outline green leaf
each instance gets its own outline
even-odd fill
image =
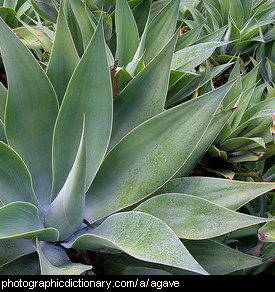
[[[30,239],[35,236],[38,236],[39,239],[51,242],[54,241],[58,241],[58,231],[53,228],[46,228],[46,230],[40,220],[38,210],[35,206],[29,203],[23,202],[14,202],[6,205],[0,208],[0,239],[8,239],[17,238]]]
[[[5,142],[3,143],[7,143],[5,133],[5,128],[4,124],[0,118],[0,141]]]
[[[190,94],[194,93],[199,87],[203,86],[212,79],[213,79],[222,73],[225,69],[229,67],[231,63],[227,63],[229,64],[224,64],[210,69],[199,74],[197,74],[190,72],[185,73],[178,81],[169,88],[167,96],[166,108],[169,108],[173,106],[183,102],[190,98]]]
[[[68,84],[74,70],[79,61],[79,57],[76,49],[66,21],[62,3],[61,5],[57,21],[57,26],[55,34],[55,38],[49,62],[47,69],[47,74],[52,83],[54,87],[60,104],[62,103],[63,97]]]
[[[201,274],[208,274],[202,269],[169,227],[160,220],[150,215],[139,212],[126,212],[113,215],[108,218],[98,227],[94,231],[81,235],[69,243],[63,244],[66,247],[88,250],[96,250],[114,252],[118,252],[122,251],[140,260],[176,267],[186,270],[192,271]]]
[[[0,83],[0,120],[4,121],[4,114],[6,105],[7,95],[7,90],[1,82]]]
[[[46,219],[44,223],[46,227],[52,227],[56,228],[59,232],[59,240],[64,240],[74,233],[79,228],[83,221],[84,217],[85,204],[86,182],[86,146],[85,123],[84,119],[83,125],[83,129],[78,151],[72,168],[64,185],[61,190],[57,196],[53,201],[47,211]]]
[[[130,0],[128,3],[131,8],[136,21],[139,33],[141,35],[144,30],[148,17],[150,13],[151,3],[153,1],[149,0]]]
[[[2,18],[9,27],[14,28],[18,26],[18,21],[15,15],[15,13],[14,9],[7,7],[0,7],[0,17],[2,17]]]
[[[101,218],[113,212],[135,203],[142,199],[160,187],[174,175],[186,162],[199,143],[222,100],[232,84],[228,84],[217,90],[173,108],[158,115],[145,122],[136,128],[117,144],[108,154],[102,164],[93,183],[87,193],[86,202],[87,207],[86,212],[87,219],[91,221]]]
[[[215,178],[207,177],[184,177],[180,178],[176,178],[169,181],[169,182],[156,192],[157,194],[168,193],[183,193],[203,198],[221,206],[225,207],[232,210],[236,210],[251,200],[275,188],[275,183],[247,182],[232,180]]]
[[[174,53],[171,68],[172,70],[189,71],[199,65],[211,56],[215,50],[217,48],[226,44],[226,42],[208,42],[187,47]]]
[[[46,0],[31,0],[32,4],[33,7],[40,16],[46,20],[55,23],[57,18],[58,13],[56,8],[52,1]]]
[[[32,240],[22,239],[6,239],[4,240],[0,240],[0,267],[1,267],[13,261],[14,260],[23,256],[31,253],[35,251],[35,250],[31,241]],[[1,270],[0,273],[1,275]]]
[[[29,30],[25,27],[21,26],[21,27],[16,28],[12,31],[17,34],[17,35],[23,43],[26,46],[30,49],[43,49],[43,45],[37,37]],[[38,32],[38,29],[42,34],[42,32],[37,26],[36,28]]]
[[[31,176],[26,166],[18,154],[14,150],[4,143],[0,142],[0,162],[1,160],[0,169],[0,200],[4,204],[6,204],[17,201],[22,201],[31,203],[38,206],[39,204],[33,190]]]
[[[194,240],[211,238],[222,235],[241,228],[253,225],[270,221],[270,219],[252,216],[235,212],[229,209],[220,206],[202,198],[190,195],[175,193],[169,193],[156,196],[146,201],[137,207],[135,210],[153,215],[163,221],[176,233],[178,237],[186,239],[196,239]]]
[[[41,27],[36,26],[38,27],[31,26],[22,21],[20,21],[24,28],[26,28],[29,32],[29,33],[33,35],[33,37],[37,39],[39,43],[41,43],[42,48],[46,51],[48,51],[50,52],[52,48],[52,40],[45,34],[41,28]],[[21,41],[26,45],[27,45],[27,42],[24,42],[24,40]],[[21,39],[20,36],[19,38]],[[36,45],[38,45],[37,43]]]
[[[40,275],[40,270],[38,257],[36,252],[29,254],[21,257],[2,267],[0,267],[0,274],[9,276],[12,275]]]
[[[37,238],[36,238],[34,243],[38,253],[41,271],[41,275],[79,275],[86,271],[87,270],[92,268],[92,266],[86,265],[79,263],[74,263],[69,260],[69,259],[60,265],[56,266],[51,263],[47,258],[44,253],[41,247],[41,244]]]
[[[265,146],[264,139],[260,137],[251,138],[241,137],[235,137],[237,138],[232,138],[227,140],[220,145],[222,149],[223,149],[227,152],[237,151],[240,150],[245,151],[249,150],[248,151],[259,146],[260,146],[265,149],[266,148]]]
[[[78,149],[83,121],[83,113],[85,113],[85,117],[87,144],[87,188],[89,187],[105,154],[110,136],[112,117],[112,92],[109,68],[106,55],[105,42],[103,33],[102,18],[97,29],[85,53],[82,57],[72,77],[65,95],[58,117],[54,133],[53,150],[53,178],[52,201],[63,186],[68,175],[72,167]]]
[[[180,0],[171,0],[153,19],[150,23],[148,29],[145,48],[146,48],[144,57],[145,59],[145,64],[148,64],[158,53],[167,43],[171,38],[175,32],[177,20],[179,9]]]
[[[69,3],[70,1],[70,5],[80,29],[82,37],[84,50],[86,49],[95,31],[95,24],[91,22],[90,18],[88,16],[83,2],[82,1],[68,0]]]
[[[0,45],[3,59],[8,78],[8,97],[5,118],[6,135],[10,146],[20,155],[26,164],[32,175],[34,189],[38,199],[42,205],[47,205],[50,200],[50,196],[52,173],[51,157],[52,147],[52,135],[58,110],[58,105],[56,96],[51,84],[46,75],[31,53],[6,25],[0,19],[0,30],[1,34]]]
[[[139,42],[139,34],[135,19],[129,6],[127,0],[116,0],[116,11],[115,15],[116,31],[116,36],[117,46],[115,59],[118,60],[118,66],[126,66],[133,58],[138,46]]]
[[[112,135],[109,148],[113,147],[117,142],[134,128],[151,117],[163,111],[165,102],[166,95],[168,88],[171,62],[176,40],[177,40],[177,33],[174,36],[158,55],[141,71],[132,80],[127,86],[114,100],[114,117]]]
[[[80,29],[80,27],[72,9],[70,3],[70,1],[62,1],[62,2],[64,6],[64,10],[67,22],[73,39],[78,52],[79,56],[82,56],[83,52],[84,52],[83,43],[82,33]]]
[[[259,239],[263,242],[275,242],[275,222],[273,221],[265,224],[260,228],[259,229]]]
[[[232,1],[231,3],[229,11],[230,16],[233,18],[238,29],[242,29],[243,28],[244,16],[245,18],[243,6],[241,2],[241,0],[236,0],[233,5]]]
[[[178,172],[175,176],[188,176],[194,168],[197,163],[206,152],[214,141],[223,128],[225,124],[231,115],[231,111],[225,111],[223,112],[218,113],[220,114],[216,114],[210,124],[197,147],[192,153],[184,165]]]
[[[187,248],[197,261],[212,275],[224,275],[238,270],[251,268],[259,265],[262,263],[262,259],[257,257],[246,254],[239,251],[231,248],[221,243],[211,240],[202,240],[198,241],[187,241],[184,243]]]
[[[200,35],[204,24],[202,23],[201,23],[195,27],[196,28],[189,30],[191,31],[186,32],[179,37],[176,46],[175,51],[178,51],[182,49],[186,48],[192,44],[198,39]]]
[[[272,97],[260,102],[246,110],[242,118],[241,123],[244,123],[253,118],[255,119],[257,117],[271,116],[275,111],[275,97]]]

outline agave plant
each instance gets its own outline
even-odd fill
[[[222,274],[263,264],[261,258],[242,253],[226,246],[220,242],[211,240],[239,229],[264,223],[270,224],[260,234],[269,234],[274,220],[265,216],[253,216],[235,211],[251,200],[273,189],[275,185],[270,182],[252,183],[209,178],[191,178],[186,177],[217,136],[232,114],[232,109],[223,109],[222,104],[225,99],[235,100],[234,80],[227,84],[189,101],[164,110],[174,52],[178,36],[176,26],[180,1],[171,0],[145,28],[140,38],[137,23],[126,0],[117,0],[116,5],[116,54],[114,59],[106,44],[102,16],[97,22],[89,41],[82,36],[84,54],[79,54],[69,28],[68,19],[62,5],[60,6],[52,52],[46,73],[30,51],[0,18],[0,47],[8,79],[8,90],[1,86],[1,106],[5,104],[5,111],[1,108],[2,141],[0,145],[0,254],[0,273],[63,274],[80,274],[88,270],[98,273],[96,261],[76,263],[69,260],[67,251],[97,251],[104,263],[120,262],[121,273]],[[113,65],[116,58],[123,74],[123,67],[134,68],[132,77],[118,91]],[[160,37],[152,42],[152,36],[160,33],[158,21],[168,14],[171,23],[163,28],[164,39]],[[166,183],[174,183],[173,178],[181,173],[180,189],[168,190]],[[82,1],[70,1],[71,8],[85,8]],[[121,16],[126,22],[130,32],[122,32]],[[177,59],[179,67],[185,64]],[[223,261],[229,261],[224,268]],[[213,260],[213,250],[217,258]]]

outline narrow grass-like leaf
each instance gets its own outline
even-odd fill
[[[8,78],[8,97],[5,118],[6,135],[10,146],[18,152],[26,164],[32,175],[34,189],[39,201],[42,205],[46,205],[50,202],[50,197],[52,170],[51,162],[52,142],[52,135],[58,110],[58,105],[56,96],[52,86],[43,70],[39,65],[29,50],[23,44],[6,25],[0,18],[0,30],[1,34],[0,45],[3,59]]]
[[[116,144],[119,140],[134,128],[151,117],[163,111],[168,88],[171,62],[176,40],[177,40],[177,33],[174,36],[158,55],[137,75],[133,79],[121,93],[114,99],[114,118],[112,136],[109,147],[110,148]]]
[[[38,210],[35,206],[29,203],[23,202],[15,202],[6,205],[0,208],[0,239],[8,239],[17,238],[30,239],[36,236],[40,239],[51,242],[52,241],[58,241],[58,231],[53,228],[45,228],[40,220]]]
[[[235,249],[233,249],[221,243],[217,242],[213,240],[201,240],[199,241],[187,241],[184,243],[186,247],[189,251],[204,268],[212,275],[223,275],[234,272],[239,270],[251,268],[260,265],[263,259],[243,253]]]
[[[102,18],[97,29],[85,53],[81,59],[76,69],[68,86],[59,114],[54,132],[53,153],[53,180],[52,201],[63,186],[72,167],[78,149],[83,121],[83,112],[85,115],[87,146],[87,188],[91,183],[104,156],[106,151],[110,136],[112,117],[112,92],[109,68],[106,55],[105,42],[103,33]]]
[[[102,164],[93,183],[87,193],[86,202],[86,218],[91,221],[98,219],[118,210],[135,203],[147,196],[163,185],[167,181],[182,167],[198,145],[207,128],[222,100],[232,85],[231,83],[219,88],[219,89],[160,114],[145,122],[136,128],[117,144],[108,154]],[[185,133],[189,133],[188,137]]]
[[[148,213],[164,221],[180,238],[189,239],[207,239],[222,235],[241,228],[270,221],[270,219],[242,214],[220,206],[202,198],[190,195],[175,193],[169,193],[156,196],[144,202],[135,209],[137,211]]]
[[[51,263],[44,254],[39,241],[37,237],[35,240],[35,246],[37,250],[39,257],[40,266],[41,270],[41,275],[79,275],[87,270],[92,268],[92,266],[79,263],[74,263],[69,260],[69,259],[64,263],[62,265],[56,266]]]
[[[67,24],[62,3],[60,8],[57,22],[57,26],[55,34],[55,38],[49,62],[47,69],[47,74],[53,85],[55,89],[60,105],[61,105],[63,98],[66,89],[72,74],[75,68],[79,61],[79,57]]]
[[[188,194],[200,197],[208,200],[221,206],[225,207],[229,209],[236,210],[251,200],[275,188],[275,183],[250,182],[246,182],[233,180],[214,178],[208,177],[183,177],[181,178],[176,178],[171,180],[165,185],[157,191],[157,194],[166,193],[181,193]]]
[[[53,227],[59,230],[59,240],[64,240],[72,234],[79,228],[82,223],[84,218],[85,204],[86,182],[86,145],[85,124],[85,120],[83,124],[83,129],[78,151],[72,168],[64,185],[59,193],[55,199],[51,204],[47,212],[45,223],[44,223],[46,227]]]
[[[91,250],[102,250],[106,249],[110,251],[117,252],[122,251],[134,257],[144,261],[152,262],[175,267],[195,272],[201,274],[207,274],[190,254],[170,228],[160,220],[150,215],[139,212],[126,212],[113,215],[108,218],[98,227],[90,233],[84,234],[72,240],[70,244],[65,243],[65,246],[69,246],[73,248]]]
[[[115,59],[118,60],[118,66],[126,66],[130,62],[131,62],[137,49],[139,42],[139,34],[135,19],[129,6],[127,0],[116,0],[116,11],[115,16],[116,30],[117,46]]]

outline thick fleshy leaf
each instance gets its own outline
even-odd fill
[[[52,170],[51,160],[52,144],[52,135],[58,110],[58,105],[55,93],[46,75],[29,50],[23,44],[20,40],[0,19],[0,30],[1,34],[0,45],[3,59],[8,78],[8,97],[5,118],[6,135],[10,146],[18,152],[26,164],[32,175],[34,189],[38,199],[42,205],[46,205],[50,202],[50,197]]]
[[[94,177],[106,151],[110,136],[112,117],[112,91],[109,68],[106,55],[105,42],[103,33],[102,18],[97,29],[86,51],[76,69],[69,84],[60,110],[55,129],[53,147],[53,183],[52,198],[53,200],[64,184],[67,177],[72,167],[78,149],[83,121],[83,113],[85,113],[85,117],[87,144],[87,189]]]
[[[169,79],[172,56],[177,38],[176,34],[158,55],[137,75],[132,80],[114,100],[114,117],[111,141],[110,142],[109,148],[112,148],[120,139],[137,126],[148,119],[162,112],[164,108],[165,101],[168,88]]]
[[[4,124],[0,118],[0,141],[3,141],[1,142],[7,143],[6,138],[5,132],[5,128]]]
[[[93,221],[137,202],[150,194],[160,187],[172,177],[184,164],[198,145],[222,100],[232,85],[228,84],[205,95],[173,108],[158,115],[145,122],[136,128],[117,144],[108,154],[102,164],[93,183],[87,193],[86,200],[86,219]]]
[[[22,239],[6,239],[4,240],[0,240],[0,267],[1,267],[9,263],[14,260],[23,256],[31,253],[35,251],[35,250],[31,241],[32,240]],[[1,275],[1,270],[0,273]]]
[[[199,65],[211,56],[215,50],[217,48],[226,44],[226,42],[209,42],[207,43],[203,43],[191,46],[187,48],[185,48],[174,53],[173,58],[171,69],[176,70],[185,71],[189,71]]]
[[[175,193],[170,193],[156,196],[146,201],[134,209],[138,211],[150,214],[164,221],[176,233],[178,237],[186,239],[207,239],[222,235],[241,228],[270,221],[270,219],[241,214],[213,203],[205,199],[190,195]]]
[[[59,239],[60,241],[64,240],[74,233],[79,228],[82,223],[84,218],[85,204],[86,182],[86,145],[85,124],[85,120],[83,123],[83,129],[78,151],[72,168],[64,185],[61,190],[57,196],[53,201],[47,211],[46,219],[44,225],[47,227],[53,227],[59,230]]]
[[[167,95],[166,108],[169,108],[180,103],[189,99],[191,94],[195,92],[198,88],[207,84],[211,80],[218,76],[233,63],[227,63],[210,69],[199,74],[196,74],[191,72],[187,72],[184,74],[170,87]],[[180,73],[182,71],[177,71],[177,75],[181,74]]]
[[[115,15],[116,31],[116,38],[117,46],[115,59],[118,60],[118,66],[126,66],[130,62],[131,62],[137,49],[139,42],[139,34],[136,22],[128,3],[126,0],[116,0],[116,11]]]
[[[41,270],[41,275],[79,275],[87,270],[92,268],[92,266],[84,265],[80,263],[74,263],[72,262],[68,259],[63,263],[57,266],[53,265],[47,258],[44,253],[42,247],[41,249],[41,244],[37,238],[36,238],[35,242],[35,246],[37,250],[39,257],[40,266]],[[60,251],[56,250],[56,256],[58,257]],[[60,246],[59,249],[61,248]]]
[[[72,74],[75,68],[79,61],[79,57],[76,49],[66,21],[62,3],[60,8],[57,22],[57,26],[55,34],[55,38],[49,62],[47,69],[47,74],[52,83],[54,87],[60,104],[62,103],[63,97],[68,84]]]
[[[45,228],[40,220],[38,210],[35,206],[29,203],[23,202],[14,202],[6,205],[0,208],[0,239],[8,239],[17,238],[30,239],[37,235],[39,239],[52,242],[58,240],[58,231],[53,228]]]
[[[202,274],[207,274],[207,272],[201,268],[194,258],[190,254],[170,228],[160,220],[150,215],[139,212],[125,212],[110,216],[98,227],[94,230],[71,240],[71,242],[63,244],[66,247],[89,250],[97,250],[113,252],[125,252],[130,255],[141,260],[180,268]]]
[[[171,38],[175,32],[178,14],[179,10],[180,0],[170,0],[167,4],[153,19],[148,26],[148,30],[146,40],[145,48],[146,48],[144,57],[145,59],[145,64],[149,63],[167,43]]]
[[[0,83],[0,120],[4,121],[4,114],[6,105],[7,95],[7,90],[1,82]]]
[[[38,256],[36,252],[29,254],[21,257],[2,267],[0,267],[0,274],[9,276],[12,275],[22,275],[24,276],[29,275],[33,276],[34,275],[40,275],[40,268],[39,263]]]
[[[170,193],[181,193],[188,194],[200,197],[208,200],[221,206],[225,207],[229,209],[236,210],[251,200],[275,188],[275,183],[253,182],[247,182],[232,180],[215,178],[207,177],[183,177],[181,178],[176,178],[169,181],[169,182],[156,192],[157,194]]]
[[[238,270],[251,268],[259,265],[262,263],[262,259],[246,254],[234,249],[230,248],[223,244],[212,240],[201,240],[199,241],[188,241],[184,242],[185,246],[197,261],[212,275],[224,275]]]
[[[0,142],[0,162],[1,160],[0,169],[0,200],[4,204],[8,204],[12,202],[18,201],[22,201],[31,203],[38,206],[39,204],[33,190],[32,184],[32,180],[29,172],[26,166],[22,160],[16,152],[10,147],[4,143]]]
[[[214,141],[223,128],[225,124],[228,120],[232,114],[231,110],[229,111],[224,111],[219,113],[215,115],[208,128],[196,148],[189,157],[182,168],[180,169],[176,175],[176,177],[183,176],[188,176],[194,168],[197,163],[200,159],[206,152]]]

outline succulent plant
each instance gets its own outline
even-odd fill
[[[234,101],[239,98],[239,92],[235,91],[238,78],[193,99],[165,109],[166,98],[172,74],[171,68],[181,68],[187,64],[181,53],[174,54],[179,32],[176,27],[180,2],[174,0],[167,2],[151,21],[139,26],[127,1],[117,0],[115,10],[116,32],[116,54],[113,58],[111,47],[106,46],[102,14],[98,20],[94,18],[82,1],[67,1],[60,5],[52,50],[47,68],[42,67],[19,37],[0,19],[0,48],[8,80],[8,89],[0,87],[2,138],[0,146],[0,274],[22,273],[41,274],[63,274],[100,273],[100,268],[104,267],[103,273],[110,273],[106,264],[118,263],[119,273],[200,274],[224,274],[261,265],[262,259],[233,249],[223,244],[225,236],[235,231],[264,223],[259,236],[273,242],[273,219],[267,216],[251,215],[236,211],[248,202],[273,189],[275,184],[271,182],[244,182],[206,177],[188,177],[191,171],[216,138],[232,116],[232,106],[222,106],[227,100]],[[85,12],[86,18],[74,17],[79,21],[91,21],[87,27],[78,21],[82,45],[77,47],[70,29],[69,10],[77,16]],[[99,256],[93,262],[84,260],[87,251],[96,251]],[[69,260],[69,251],[75,255],[80,255],[81,264]],[[125,19],[128,30],[124,31],[120,19]],[[209,50],[213,50],[223,44],[215,42]],[[209,57],[209,52],[200,58],[204,60]],[[213,261],[213,252],[217,256]]]

